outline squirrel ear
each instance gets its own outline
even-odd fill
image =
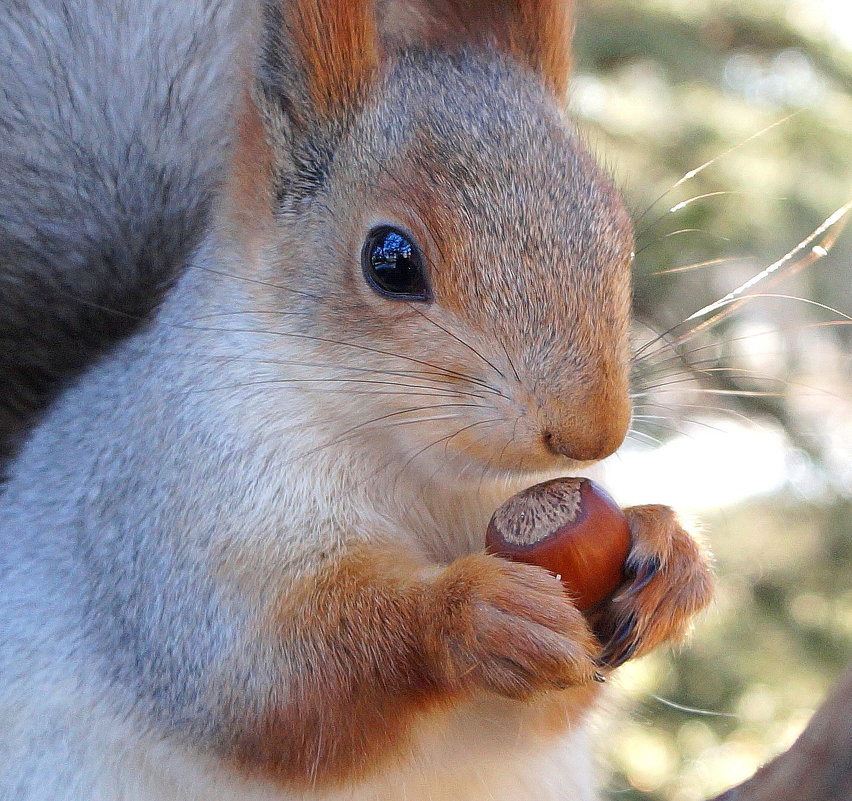
[[[376,14],[374,0],[268,0],[265,4],[266,14],[265,61],[267,69],[275,75],[280,85],[293,87],[294,83],[299,85],[299,93],[313,107],[310,116],[332,117],[349,108],[363,93],[373,78],[379,62],[379,38],[376,28]]]
[[[571,63],[571,41],[573,33],[573,0],[378,0],[378,15],[385,40],[389,47],[404,48],[456,47],[470,43],[489,42],[539,73],[549,87],[559,96],[566,92]]]

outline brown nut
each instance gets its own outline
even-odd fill
[[[624,582],[624,564],[630,549],[631,537],[626,517],[612,498],[598,485],[586,478],[559,478],[532,486],[511,497],[496,510],[489,523],[486,535],[486,546],[490,552],[511,560],[540,566],[559,576],[578,608],[585,612],[606,598]]]

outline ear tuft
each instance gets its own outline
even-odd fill
[[[571,65],[571,42],[573,34],[573,0],[515,0],[516,24],[509,29],[514,40],[510,44],[515,55],[524,60],[541,75],[550,88],[559,96],[566,94]]]
[[[302,63],[308,90],[318,112],[328,115],[347,107],[358,99],[372,80],[379,63],[378,36],[376,31],[374,3],[370,0],[291,0],[287,4],[286,21]]]

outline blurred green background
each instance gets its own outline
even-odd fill
[[[720,579],[716,607],[700,620],[689,646],[677,653],[654,654],[621,670],[617,703],[623,710],[602,732],[607,798],[700,801],[750,776],[759,765],[791,744],[852,655],[852,330],[852,228],[831,227],[784,264],[784,281],[758,284],[751,292],[772,295],[725,308],[732,313],[705,328],[684,318],[732,290],[786,254],[852,198],[852,7],[850,0],[585,0],[579,8],[571,108],[585,136],[620,184],[637,219],[636,303],[642,359],[636,364],[636,428],[626,451],[612,460],[610,480],[619,501],[665,501],[701,516],[717,559]],[[656,200],[691,171],[722,153],[718,161]],[[656,333],[672,327],[670,335],[655,341]]]

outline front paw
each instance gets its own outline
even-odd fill
[[[537,567],[513,563],[494,556],[476,554],[458,560],[447,567],[433,585],[424,623],[432,659],[444,681],[458,689],[481,688],[512,698],[524,699],[539,691],[586,684],[595,679],[600,647],[583,616],[566,595],[560,582],[545,570]]]
[[[601,666],[617,667],[632,657],[646,653],[664,642],[680,640],[688,631],[692,617],[709,603],[712,597],[713,581],[709,551],[681,526],[673,510],[666,506],[648,505],[625,509],[632,536],[632,546],[625,565],[627,581],[604,607],[590,616],[593,629],[604,646],[601,656]]]

